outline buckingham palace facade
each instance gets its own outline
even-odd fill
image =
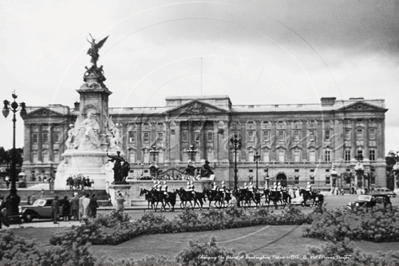
[[[369,185],[386,186],[385,161],[385,100],[356,98],[345,100],[338,100],[333,97],[323,97],[319,103],[311,104],[233,105],[228,96],[182,96],[180,97],[167,97],[165,107],[139,107],[107,108],[109,113],[119,130],[122,153],[131,166],[131,176],[138,177],[149,173],[149,164],[155,159],[160,170],[174,175],[187,166],[188,160],[192,158],[198,167],[202,159],[208,160],[215,173],[216,181],[226,180],[233,187],[235,158],[237,158],[238,180],[240,184],[258,178],[260,187],[267,182],[280,181],[290,185],[303,186],[307,182],[313,183],[315,187],[328,187],[333,185],[352,186],[350,177],[356,163],[361,160]],[[58,104],[39,107],[28,107],[28,114],[25,120],[24,170],[29,182],[41,175],[53,175],[63,158],[69,125],[75,122],[79,109],[79,102],[72,108]],[[235,135],[241,139],[242,145],[235,155],[229,140]],[[330,173],[334,163],[337,178]],[[254,160],[254,155],[261,155],[257,165]],[[190,146],[195,148],[195,154],[188,153]],[[151,153],[155,147],[156,156]]]

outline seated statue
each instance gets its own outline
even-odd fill
[[[96,149],[98,148],[100,143],[99,138],[99,132],[100,128],[98,122],[92,117],[92,113],[89,112],[86,119],[82,121],[78,129],[76,137],[75,147],[78,147],[78,149],[83,150]]]

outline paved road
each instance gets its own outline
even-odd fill
[[[69,221],[60,221],[58,224],[54,224],[51,220],[38,220],[36,219],[29,223],[13,224],[8,228],[31,227],[44,227],[42,228],[51,227],[68,227],[74,225],[79,225],[81,222]],[[339,207],[345,207],[348,203],[357,199],[358,195],[351,195],[337,196],[327,195],[325,197],[326,209],[333,209]],[[134,208],[128,208],[124,211],[133,219],[138,219],[147,210],[143,210],[140,206],[140,209]],[[171,219],[182,211],[178,209],[173,212],[165,211],[167,212],[155,212],[159,215],[164,215],[167,219]],[[104,213],[109,213],[113,210],[112,207],[100,207],[98,211],[100,214]],[[392,206],[399,206],[399,197],[391,198]],[[309,213],[314,209],[310,207],[304,207],[303,210],[304,213]],[[275,214],[281,212],[280,208],[279,210],[275,210]],[[203,210],[206,211],[207,207]],[[3,230],[5,228],[3,225]],[[208,207],[208,204],[205,205]],[[269,208],[272,209],[272,207]]]

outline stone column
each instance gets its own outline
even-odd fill
[[[376,140],[377,138],[377,160],[383,160],[385,156],[384,149],[385,142],[384,141],[385,136],[384,121],[383,119],[376,119],[377,127]]]
[[[271,137],[270,135],[271,141],[271,151],[269,157],[270,155],[270,161],[276,161],[277,156],[276,155],[276,144],[278,140],[276,125],[277,122],[275,121],[271,121]]]
[[[39,124],[38,133],[38,162],[43,162],[42,149],[42,124]]]
[[[352,125],[351,130],[352,135],[351,138],[351,160],[353,160],[357,154],[356,153],[356,126],[355,122],[356,123],[355,119],[352,119],[351,122]],[[357,186],[357,184],[354,185]]]
[[[144,162],[144,158],[142,152],[142,122],[138,122],[140,123],[136,123],[136,127],[137,129],[136,134],[137,142],[136,161],[139,162],[143,163]]]
[[[315,145],[318,147],[321,145],[323,145],[323,122],[325,121],[321,120],[317,120],[316,135],[316,141]],[[315,149],[316,155],[316,162],[318,162],[322,157],[322,161],[324,161],[324,154],[322,154],[323,150],[322,148],[317,148]],[[320,176],[319,177],[320,179]]]
[[[165,163],[169,163],[170,161],[170,154],[171,150],[170,139],[170,121],[165,121],[166,126],[165,133]]]
[[[213,126],[213,154],[214,162],[218,162],[219,160],[219,153],[218,136],[220,135],[218,131],[218,122],[214,120],[213,122],[212,120]]]
[[[31,163],[31,150],[32,140],[31,136],[32,132],[32,125],[28,124],[25,123],[24,128],[24,137],[25,141],[24,146],[24,163]]]
[[[342,121],[341,121],[337,119],[335,120],[334,121],[334,125],[333,132],[334,138],[333,137],[334,154],[333,161],[344,161],[344,136],[343,127]],[[340,124],[341,122],[341,126]]]
[[[122,141],[121,146],[122,151],[124,151],[126,155],[127,153],[128,155],[128,144],[129,138],[127,129],[128,125],[127,123],[119,123],[122,124],[122,137],[121,135]]]
[[[238,163],[239,162],[243,161],[248,161],[248,155],[247,148],[248,140],[247,135],[246,120],[240,120],[241,127],[240,131],[241,135],[242,146],[239,154],[241,155],[239,156],[237,156]]]
[[[308,152],[307,145],[308,147],[307,138],[307,122],[306,120],[302,120],[301,123],[302,123],[302,127],[300,139],[302,139],[302,140],[301,144],[303,148],[302,151],[302,160],[308,160]]]
[[[287,121],[286,122],[286,138],[284,139],[288,139],[288,136],[291,140],[292,138],[292,124],[290,123],[294,122],[289,120]],[[292,161],[293,155],[292,157],[293,150],[288,147],[287,145],[287,152],[286,156],[287,162],[292,162],[293,160]]]
[[[50,124],[48,126],[48,150],[49,162],[54,162],[53,145],[53,126],[54,125]]]

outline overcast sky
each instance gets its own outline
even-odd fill
[[[389,110],[386,114],[386,152],[399,149],[399,91],[399,1],[372,0],[290,1],[275,0],[204,1],[144,0],[128,1],[35,0],[29,1],[1,0],[0,8],[0,100],[11,99],[12,90],[16,90],[20,101],[24,101],[30,106],[40,106],[56,103],[71,106],[80,98],[76,91],[83,83],[84,66],[90,66],[90,57],[86,54],[89,44],[86,40],[89,32],[98,40],[110,36],[100,52],[99,65],[104,65],[107,86],[113,93],[110,97],[110,107],[131,106],[164,106],[166,96],[202,95],[229,95],[233,104],[318,103],[321,97],[336,97],[344,100],[353,97],[363,97],[367,99],[384,99]],[[11,118],[0,117],[0,146],[12,148],[12,125]],[[23,147],[23,125],[18,117],[17,132],[17,147]]]

